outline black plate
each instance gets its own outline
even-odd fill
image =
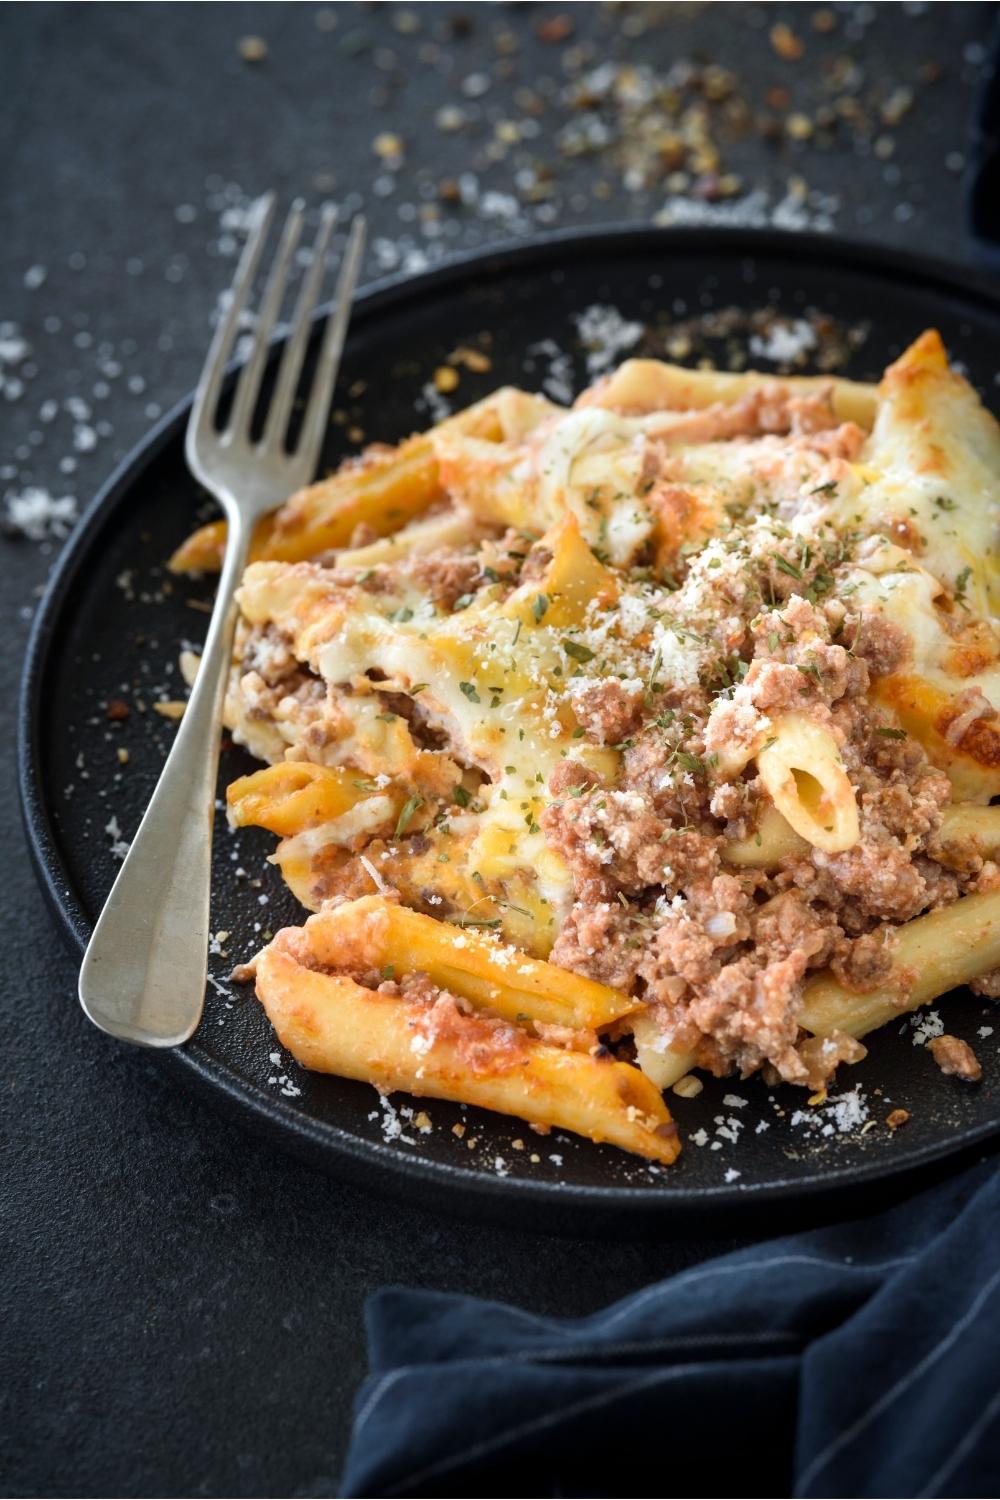
[[[617,1150],[558,1134],[539,1138],[515,1121],[430,1100],[431,1133],[382,1106],[369,1086],[305,1073],[282,1053],[252,992],[226,984],[229,968],[255,951],[262,931],[300,920],[301,912],[264,859],[275,841],[256,829],[231,835],[220,818],[215,850],[214,927],[230,933],[213,965],[204,1021],[192,1042],[166,1059],[251,1126],[359,1180],[376,1181],[415,1199],[537,1227],[631,1233],[643,1222],[752,1205],[802,1206],[816,1195],[898,1179],[998,1134],[997,1039],[976,1036],[996,1012],[967,993],[947,999],[947,1029],[975,1043],[986,1073],[975,1089],[943,1077],[915,1040],[912,1020],[902,1020],[872,1038],[869,1058],[844,1079],[844,1093],[861,1086],[867,1119],[848,1102],[817,1113],[799,1090],[709,1081],[697,1100],[670,1100],[687,1144],[679,1164],[663,1172]],[[987,286],[922,263],[795,234],[615,230],[524,244],[371,290],[358,300],[338,389],[344,411],[331,429],[326,461],[333,463],[351,448],[350,429],[390,441],[429,423],[424,387],[451,350],[490,335],[491,372],[461,378],[462,405],[505,381],[537,388],[544,378],[588,379],[574,316],[594,305],[610,305],[647,328],[637,349],[663,353],[665,335],[691,359],[747,347],[767,307],[821,328],[823,348],[840,339],[849,351],[848,373],[870,379],[923,328],[935,325],[987,399],[997,399],[1000,302]],[[181,643],[203,635],[211,585],[168,578],[162,561],[209,508],[183,465],[184,406],[168,416],[113,477],[83,521],[53,578],[36,621],[28,653],[20,722],[21,785],[33,855],[46,892],[72,945],[81,953],[116,870],[114,831],[130,837],[158,774],[173,728],[149,706],[161,695],[181,696],[176,661]],[[223,754],[220,786],[252,766],[242,751]],[[893,1106],[911,1110],[911,1122],[894,1135],[883,1122]],[[104,705],[113,697],[133,705],[127,721],[109,722]]]

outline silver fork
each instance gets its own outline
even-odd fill
[[[323,209],[310,268],[304,280],[260,440],[252,442],[250,430],[273,332],[286,291],[289,268],[302,231],[302,204],[294,204],[283,230],[247,361],[240,375],[226,427],[217,432],[215,420],[227,362],[274,217],[274,196],[269,194],[239,263],[228,308],[215,334],[198,387],[186,434],[186,458],[192,473],[220,501],[229,527],[226,553],[197,680],[157,786],[95,928],[80,971],[79,996],[85,1013],[98,1027],[126,1041],[166,1048],[186,1042],[200,1022],[205,994],[209,937],[212,828],[222,712],[237,613],[234,594],[245,566],[256,520],[313,477],[326,425],[364,245],[364,220],[353,221],[295,450],[285,452],[287,430],[321,286],[335,213],[329,204]]]

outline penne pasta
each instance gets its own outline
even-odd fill
[[[932,841],[936,857],[949,866],[965,867],[970,852],[981,858],[994,858],[1000,850],[1000,806],[986,807],[976,803],[956,802],[943,809],[940,831]],[[776,807],[768,803],[762,809],[757,828],[741,840],[729,840],[723,847],[722,856],[726,863],[745,868],[776,869],[787,856],[807,854],[810,846],[792,827]]]
[[[1000,633],[988,603],[1000,589],[991,518],[1000,510],[1000,429],[928,332],[873,386],[842,379],[693,370],[632,359],[567,408],[510,386],[393,449],[377,449],[294,497],[264,524],[237,596],[241,617],[225,715],[234,738],[270,765],[229,788],[231,823],[266,827],[281,840],[271,860],[313,918],[277,937],[257,959],[258,992],[282,1038],[305,1065],[557,1124],[666,1162],[678,1147],[657,1090],[696,1094],[695,1065],[819,1088],[864,1053],[856,1037],[1000,963],[1000,898],[983,892],[1000,851],[1000,807],[986,806],[1000,771]],[[832,953],[858,971],[882,933],[892,960],[888,981],[861,995],[825,971],[803,982],[801,954]],[[214,566],[224,538],[218,525],[193,536],[172,560],[178,569]]]
[[[729,841],[723,846],[722,856],[726,863],[743,868],[775,869],[789,855],[807,853],[811,845],[793,829],[785,816],[772,804],[765,804],[762,808],[757,828],[743,839]]]
[[[599,1029],[643,1008],[642,1002],[609,987],[524,954],[496,941],[475,928],[436,920],[375,895],[321,911],[307,923],[312,950],[320,964],[357,972],[372,969],[396,976],[425,972],[435,985],[517,1024],[536,1022],[579,1029]]]
[[[870,992],[854,993],[830,974],[819,975],[806,984],[800,1019],[802,1026],[814,1034],[825,1035],[838,1030],[859,1037],[1000,965],[1000,890],[969,895],[898,927],[892,942],[893,968],[889,980]]]
[[[653,1019],[648,1013],[640,1012],[631,1019],[638,1066],[657,1088],[664,1090],[674,1084],[695,1066],[694,1054],[665,1045],[663,1035]]]
[[[970,848],[982,858],[995,858],[1000,849],[1000,805],[992,806],[958,802],[945,808],[937,841],[943,847],[946,859],[952,849],[958,854]]]
[[[657,360],[633,359],[624,362],[613,374],[587,394],[586,403],[630,413],[701,409],[720,403],[732,404],[765,385],[786,387],[797,394],[806,395],[830,389],[834,411],[841,421],[850,421],[865,429],[873,427],[877,408],[878,390],[876,386],[830,376],[771,376],[751,371],[736,373],[714,370],[694,370]]]
[[[845,772],[837,743],[828,729],[800,713],[787,713],[772,720],[771,737],[757,755],[757,766],[762,781],[773,802],[795,833],[812,845],[828,853],[842,852],[856,844],[860,835],[858,811],[854,790]]]
[[[420,433],[393,448],[370,448],[357,460],[349,461],[331,476],[300,491],[260,523],[249,560],[303,561],[323,552],[348,547],[358,526],[372,528],[380,538],[396,532],[443,497],[433,436]],[[225,547],[226,531],[224,521],[214,521],[194,532],[171,556],[168,566],[176,573],[218,572]],[[502,436],[497,397],[492,397],[455,416],[435,430],[436,435],[450,430],[496,443]]]
[[[327,767],[300,761],[284,761],[233,781],[226,790],[229,820],[233,827],[259,826],[283,837],[293,836],[306,829],[333,822],[373,795],[374,789],[359,778],[359,773],[348,769]]]
[[[638,1069],[612,1059],[548,1045],[513,1027],[498,1035],[495,1022],[453,1013],[436,1025],[426,1006],[364,988],[343,975],[329,975],[307,966],[280,942],[281,935],[256,960],[256,991],[283,1045],[307,1068],[369,1082],[385,1094],[397,1091],[464,1102],[518,1117],[534,1125],[566,1129],[597,1142],[609,1142],[651,1160],[672,1164],[680,1149],[676,1128],[658,1090]]]
[[[443,547],[460,547],[478,540],[485,532],[471,515],[457,510],[449,509],[410,522],[402,528],[363,546],[345,548],[337,552],[336,562],[338,569],[352,568],[362,570],[384,563],[393,564],[404,558],[426,554]]]
[[[267,558],[287,562],[300,562],[324,551],[347,546],[357,527],[368,526],[381,536],[397,530],[439,498],[437,464],[430,441],[420,435],[385,454],[377,453],[292,496],[280,510],[260,523],[251,552],[251,561]],[[225,523],[220,521],[200,528],[179,547],[169,561],[170,570],[178,573],[218,571],[225,546]]]

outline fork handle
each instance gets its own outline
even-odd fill
[[[172,1047],[189,1039],[202,1015],[207,977],[213,820],[223,704],[237,614],[234,594],[249,554],[251,528],[241,523],[235,507],[229,508],[227,548],[199,671],[177,734],[152,797],[96,925],[80,971],[79,997],[86,1014],[99,1027],[120,1039],[153,1047]]]

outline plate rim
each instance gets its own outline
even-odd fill
[[[928,1168],[1000,1136],[1000,1116],[912,1149],[902,1160],[891,1157],[739,1186],[595,1185],[501,1177],[464,1166],[408,1155],[387,1141],[366,1140],[337,1125],[313,1120],[216,1061],[184,1047],[155,1054],[170,1071],[248,1130],[335,1172],[339,1169],[399,1195],[425,1186],[445,1209],[507,1208],[522,1204],[544,1210],[628,1215],[630,1228],[638,1216],[685,1219],[696,1213],[735,1214],[760,1206],[799,1207],[852,1190],[911,1179]],[[984,271],[824,233],[762,228],[612,224],[583,230],[565,229],[504,242],[452,257],[418,274],[396,273],[366,285],[355,297],[352,328],[395,304],[471,279],[478,273],[515,269],[529,262],[550,270],[560,254],[593,256],[604,251],[677,247],[733,256],[791,255],[932,284],[965,302],[975,301],[1000,314],[1000,283]],[[24,658],[16,721],[17,775],[24,827],[33,870],[62,935],[76,956],[81,958],[91,931],[64,861],[44,793],[40,738],[44,686],[52,643],[94,538],[116,511],[140,475],[179,437],[194,395],[189,392],[123,456],[84,511],[62,548],[34,614]]]

